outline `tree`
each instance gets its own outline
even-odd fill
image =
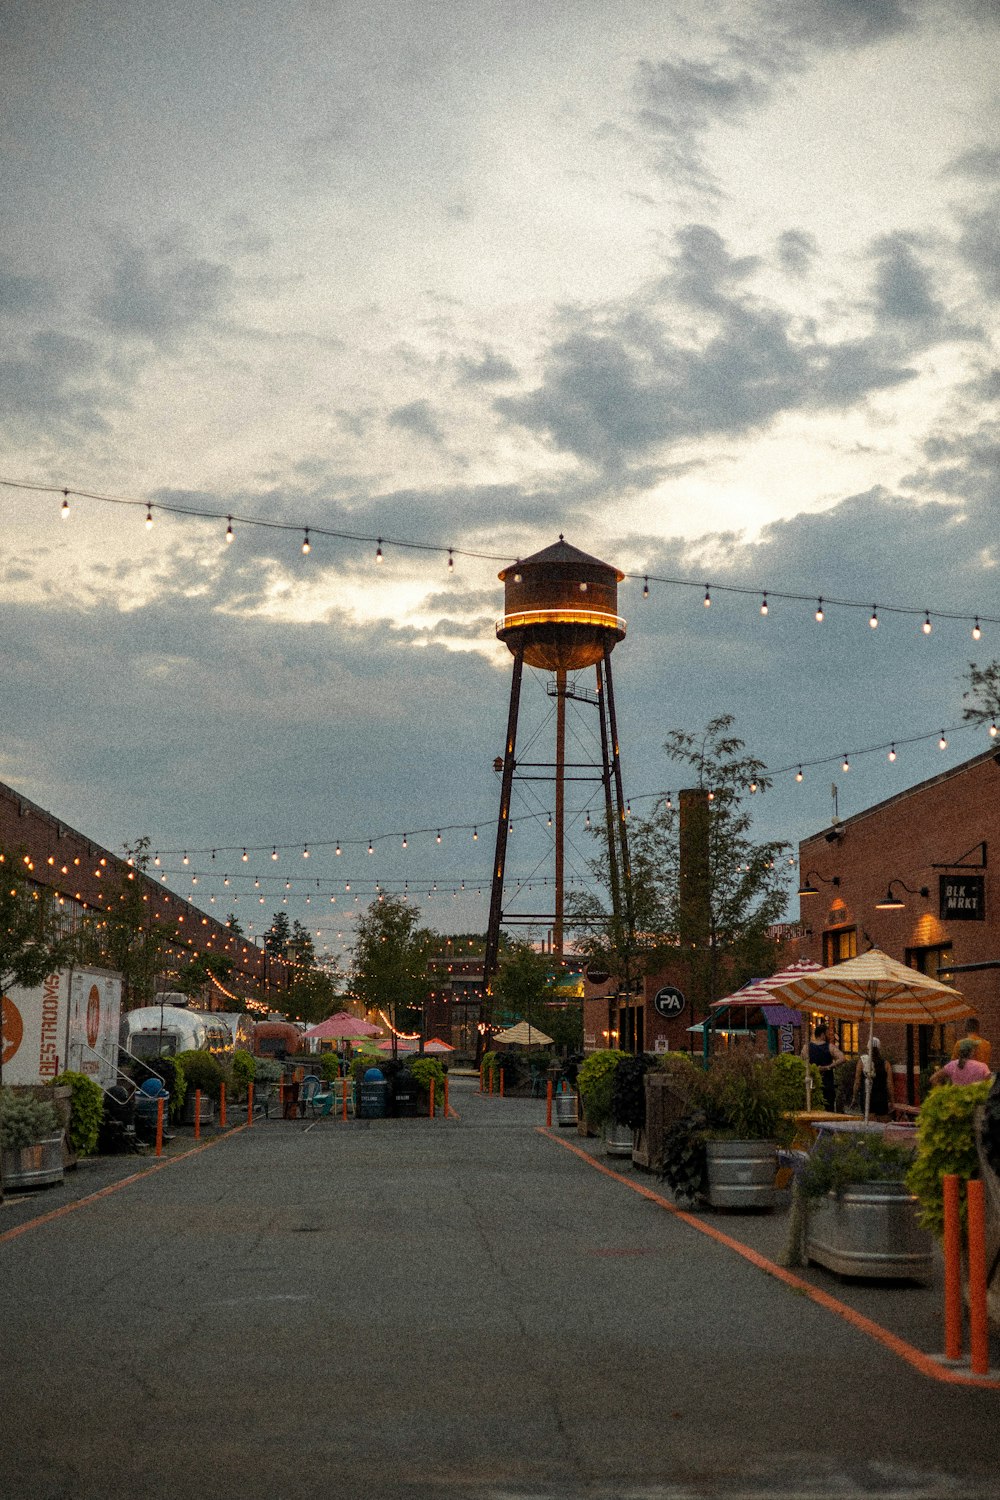
[[[151,862],[149,837],[144,836],[125,848],[125,862],[117,867],[117,882],[109,891],[111,898],[100,915],[100,921],[91,920],[82,939],[84,958],[104,964],[122,975],[122,1009],[126,1010],[152,1002],[158,976],[169,967],[171,938],[178,937],[159,925],[150,901],[147,881],[142,878]]]
[[[226,925],[236,937],[244,936],[244,930],[242,925],[235,913],[230,912],[226,919]]]
[[[291,934],[287,913],[279,911],[274,913],[271,926],[264,938],[264,945],[266,950],[271,956],[281,958],[285,957]]]
[[[494,985],[494,995],[506,1011],[540,1029],[548,1029],[540,1020],[542,1009],[549,995],[551,975],[551,960],[539,953],[526,940],[513,941],[499,967]]]
[[[969,687],[962,695],[967,704],[963,713],[963,718],[977,724],[991,723],[991,735],[1000,721],[1000,661],[994,659],[981,669],[971,662],[967,676]]]
[[[315,962],[315,948],[312,933],[296,918],[292,925],[291,935],[286,944],[286,953],[299,963],[312,967]]]
[[[194,997],[214,978],[223,981],[229,978],[235,963],[223,954],[206,953],[191,959],[187,965],[180,970],[175,980],[176,990]]]
[[[9,986],[34,987],[75,958],[79,944],[78,938],[65,930],[65,915],[54,894],[28,879],[29,857],[21,851],[15,854],[0,849],[0,1085],[4,1053],[4,1033],[13,1023],[13,1013],[8,1013],[3,994]]]
[[[683,820],[678,807],[661,798],[650,816],[630,824],[631,898],[634,934],[604,898],[592,896],[574,901],[573,924],[582,934],[578,946],[622,982],[630,983],[639,967],[649,973],[669,960],[687,968],[689,993],[703,1006],[754,975],[773,970],[778,952],[767,931],[785,912],[788,882],[787,845],[780,841],[753,841],[748,797],[764,793],[771,783],[761,761],[744,753],[744,742],[731,733],[733,718],[727,714],[713,719],[700,736],[672,730],[664,747],[669,758],[690,769],[694,786],[685,792]],[[593,866],[607,890],[607,868],[605,859]]]
[[[416,1023],[429,986],[428,959],[435,935],[419,926],[420,910],[398,897],[386,895],[370,904],[356,924],[352,956],[354,970],[352,988],[354,996],[370,1009],[384,1009],[389,1013],[394,1026],[412,1027]]]
[[[333,1013],[336,1008],[337,990],[335,982],[331,974],[318,968],[311,968],[296,977],[289,986],[283,1004],[285,1011],[295,1019],[304,1021],[311,1025],[317,1024]]]

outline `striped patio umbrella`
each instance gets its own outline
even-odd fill
[[[881,950],[873,948],[866,953],[827,968],[805,973],[770,990],[774,1000],[792,1006],[808,1006],[839,1019],[861,1022],[867,1017],[869,1021],[869,1051],[877,1010],[880,1022],[911,1024],[939,1024],[964,1018],[974,1013],[974,1009],[957,990],[891,958]],[[866,1076],[865,1117],[867,1121],[869,1108],[870,1080]]]

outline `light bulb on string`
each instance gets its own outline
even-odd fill
[[[879,622],[877,610],[877,605],[873,605],[869,623],[870,628],[877,629]]]
[[[63,520],[68,520],[70,515],[69,494],[69,490],[63,489],[63,502],[61,508],[61,516]]]
[[[301,547],[302,555],[308,555],[311,551],[311,544],[309,536],[309,528],[305,528],[303,541]]]
[[[248,853],[246,848],[244,846],[241,857],[243,862],[248,862]]]
[[[151,530],[154,524],[151,505],[147,504],[147,511],[145,519],[145,525],[147,530]]]
[[[474,826],[472,837],[474,841],[478,841],[479,836],[478,833],[478,829]]]
[[[938,746],[940,750],[946,749],[948,742],[943,729],[942,729],[939,737]]]
[[[373,844],[370,838],[367,851],[369,855],[373,855]]]
[[[161,863],[160,857],[158,851],[154,856],[153,862],[155,867],[160,867]]]
[[[189,864],[189,859],[188,854],[184,851],[182,862],[185,866]]]
[[[376,564],[381,564],[383,561],[382,545],[381,538],[377,538],[377,545],[375,559]]]
[[[990,737],[996,738],[998,733],[998,728],[995,721],[990,723],[989,732]]]
[[[820,596],[817,601],[817,605],[815,613],[815,619],[818,623],[822,623],[824,619],[824,613],[822,596]]]
[[[709,608],[711,604],[710,590],[708,585],[706,585],[703,603],[705,608]]]
[[[925,618],[921,628],[924,635],[929,635],[932,631],[932,624],[930,619],[929,612],[925,612]]]
[[[978,616],[975,618],[971,633],[972,638],[977,641],[981,638],[982,633]]]
[[[649,586],[648,577],[644,577],[644,584],[642,596],[645,600],[649,598]]]
[[[307,860],[310,856],[310,852],[307,844],[303,849],[303,858]]]
[[[234,540],[234,533],[232,523],[232,517],[230,514],[227,518],[227,529],[225,535],[225,541],[227,545],[231,544]]]
[[[587,810],[585,820],[585,829],[590,830],[592,826],[589,810]]]
[[[800,765],[795,776],[796,782],[801,783],[803,780],[803,771]]]
[[[454,561],[453,552],[451,548],[448,549],[447,566],[449,572],[453,573],[454,569]]]
[[[402,848],[405,849],[408,847],[408,838],[405,832],[402,838]]]
[[[760,614],[763,616],[767,616],[769,612],[767,594],[765,590],[763,594],[760,610]]]
[[[847,755],[845,754],[843,758],[842,765],[842,769],[845,773],[850,771],[850,765],[849,760]]]
[[[278,852],[275,845],[272,849],[272,856],[271,854],[272,861],[277,861],[279,857]]]
[[[442,842],[442,836],[440,830],[438,830],[436,836],[436,842],[439,846]]]

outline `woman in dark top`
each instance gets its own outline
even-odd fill
[[[831,1113],[835,1111],[836,1087],[834,1076],[834,1068],[845,1060],[844,1055],[835,1043],[830,1042],[826,1025],[821,1023],[814,1028],[812,1041],[803,1048],[802,1055],[807,1062],[818,1067],[821,1074],[825,1110]]]
[[[888,1119],[890,1112],[890,1070],[877,1037],[871,1037],[869,1051],[858,1058],[855,1073],[852,1097],[852,1106],[856,1101],[863,1102],[863,1081],[867,1075],[871,1081],[869,1112],[871,1116],[882,1119]]]

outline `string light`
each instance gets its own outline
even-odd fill
[[[234,533],[232,523],[232,517],[230,514],[227,518],[227,529],[225,535],[225,541],[227,545],[232,543],[234,540]]]
[[[61,508],[61,516],[64,521],[69,519],[70,513],[69,497],[69,490],[63,490],[63,502]]]
[[[845,754],[842,761],[842,769],[845,773],[850,771],[850,765],[849,760],[847,755]]]
[[[939,737],[938,744],[939,749],[943,750],[947,748],[948,742],[943,729],[942,729]]]
[[[925,612],[925,618],[922,627],[921,626],[922,631],[925,635],[929,635],[932,631],[932,624],[930,619],[929,612]]]
[[[442,842],[442,838],[441,831],[438,829],[436,837],[436,842],[439,846]]]
[[[897,755],[894,742],[890,747],[887,758],[889,762],[895,762]]]
[[[308,555],[311,551],[311,545],[309,535],[309,528],[307,527],[304,531],[304,538],[301,547],[302,555]]]
[[[368,845],[368,849],[367,851],[369,855],[373,855],[373,844],[370,838]]]
[[[378,538],[375,556],[375,560],[376,564],[381,564],[383,560],[382,543],[381,538]]]
[[[644,579],[644,585],[642,595],[643,599],[648,600],[650,592],[649,588],[648,575]]]
[[[711,605],[711,600],[709,586],[706,584],[703,603],[705,608],[709,608]]]
[[[815,619],[818,623],[822,623],[824,619],[823,600],[821,595],[817,601],[817,605],[815,613]]]
[[[310,852],[307,843],[303,849],[303,859],[308,859],[310,856]]]
[[[272,847],[272,856],[271,854],[272,861],[277,861],[279,857],[277,846]]]
[[[454,562],[453,551],[450,547],[448,550],[447,563],[448,571],[453,574],[454,571]]]
[[[148,505],[145,520],[145,525],[147,530],[151,530],[154,524],[151,505]]]
[[[408,847],[408,840],[405,832],[402,839],[402,848],[405,849]]]
[[[873,605],[869,623],[870,628],[877,629],[879,623],[877,609],[877,605]]]
[[[977,641],[980,640],[982,633],[978,616],[976,617],[974,623],[971,633],[973,639]]]
[[[993,738],[997,737],[998,729],[996,722],[995,721],[990,723],[989,731],[989,735]]]
[[[797,782],[801,783],[803,780],[803,772],[801,764],[797,771],[795,778]]]
[[[766,590],[763,594],[760,610],[760,614],[763,616],[767,616],[769,612],[767,594]]]
[[[472,835],[473,841],[478,841],[479,836],[477,827],[474,827]]]
[[[242,862],[248,862],[248,853],[246,848],[244,846],[242,853]]]

